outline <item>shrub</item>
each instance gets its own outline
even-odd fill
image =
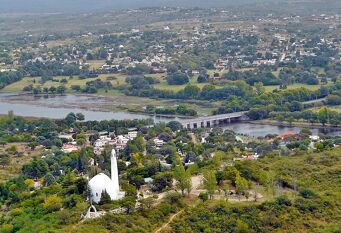
[[[60,210],[62,207],[62,199],[60,198],[56,195],[55,195],[48,196],[43,205],[44,210],[48,213]]]

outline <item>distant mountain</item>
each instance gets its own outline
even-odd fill
[[[25,13],[33,12],[37,13],[40,12],[44,13],[49,12],[65,12],[69,13],[76,12],[110,10],[119,10],[129,8],[151,7],[156,6],[170,6],[193,7],[212,7],[216,6],[218,7],[249,3],[266,1],[264,0],[0,0],[0,12],[27,12]]]
[[[120,10],[130,8],[152,7],[169,6],[192,7],[225,7],[242,5],[251,3],[256,4],[268,3],[270,6],[279,5],[305,5],[313,9],[320,8],[326,8],[341,11],[341,0],[0,0],[0,13],[8,12],[23,13],[76,13],[92,11],[97,11]]]

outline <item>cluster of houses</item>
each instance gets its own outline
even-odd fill
[[[122,135],[117,135],[117,137],[114,133],[102,132],[101,131],[99,138],[95,141],[93,145],[94,147],[94,154],[99,155],[104,151],[106,145],[114,146],[117,151],[123,150],[126,147],[128,142],[135,139],[137,137],[138,133],[137,131],[133,130],[126,133],[128,134]],[[79,151],[81,148],[74,139],[73,139],[71,134],[69,135],[59,135],[59,138],[68,140],[69,142],[63,144],[62,148],[61,150],[65,153],[70,153],[75,151]]]
[[[106,135],[100,136],[94,143],[94,152],[96,155],[100,155],[103,152],[106,145],[110,145],[115,147],[117,151],[123,150],[126,146],[129,141],[134,140],[137,136],[137,131],[129,131],[128,134],[124,135],[119,135],[117,136],[113,133]]]
[[[305,57],[315,57],[319,50],[323,48],[329,48],[334,50],[340,46],[339,40],[327,35],[321,37],[319,43],[312,43],[312,38],[298,36],[298,33],[291,33],[284,30],[278,30],[275,25],[279,23],[288,24],[291,22],[314,21],[320,21],[329,26],[331,31],[340,24],[340,15],[328,15],[322,14],[302,17],[298,16],[293,16],[282,18],[271,15],[259,18],[255,25],[232,26],[221,29],[207,23],[196,24],[190,29],[177,30],[175,35],[172,25],[164,25],[158,29],[166,34],[172,35],[161,39],[157,36],[153,39],[146,41],[143,52],[136,54],[139,59],[131,57],[131,49],[134,48],[134,41],[141,40],[145,37],[145,32],[135,29],[131,29],[120,33],[127,39],[119,44],[106,45],[102,49],[106,51],[107,57],[102,59],[108,62],[103,61],[103,65],[96,69],[96,73],[110,73],[119,72],[129,67],[134,67],[139,64],[144,64],[157,73],[161,73],[166,72],[165,65],[175,62],[190,48],[199,47],[205,49],[209,49],[210,44],[206,41],[212,36],[224,37],[220,40],[224,43],[235,45],[246,36],[254,36],[258,37],[258,43],[253,46],[256,50],[251,51],[243,49],[244,45],[238,45],[242,49],[236,50],[233,49],[229,50],[214,62],[214,68],[218,70],[227,69],[231,67],[250,68],[262,66],[271,66],[288,63],[301,63]],[[62,56],[60,57],[50,49],[46,42],[39,42],[36,46],[25,50],[21,48],[12,50],[14,57],[20,57],[21,52],[30,52],[34,57],[20,63],[24,64],[28,62],[51,62],[56,61],[66,64],[75,64],[79,65],[80,69],[87,65],[88,55],[97,53],[98,48],[89,47],[84,50],[84,45],[73,45],[60,47],[58,53]],[[265,34],[259,24],[265,24],[272,25],[268,29],[272,36]],[[228,12],[210,9],[219,17],[227,17]],[[106,35],[99,35],[88,33],[79,37],[103,37]],[[340,54],[330,58],[331,60],[336,59],[340,60]],[[160,12],[169,10],[167,9],[160,9]],[[215,79],[220,77],[211,77]],[[172,49],[168,49],[171,45]]]

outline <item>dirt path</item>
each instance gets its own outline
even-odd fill
[[[198,141],[196,135],[193,133],[189,133],[190,137],[191,137],[192,141],[194,144],[198,144]]]
[[[175,218],[185,210],[180,210],[180,211],[172,215],[167,223],[164,224],[153,233],[161,233],[163,229],[165,229],[174,219]]]

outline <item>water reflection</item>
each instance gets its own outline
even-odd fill
[[[232,123],[234,124],[224,126],[223,129],[228,129],[233,131],[239,134],[243,134],[256,137],[261,136],[263,137],[269,134],[280,134],[287,131],[291,131],[297,133],[298,133],[305,127],[287,127],[281,126],[263,125],[259,124],[243,123]],[[339,128],[312,128],[310,129],[314,135],[317,135],[321,133],[332,136],[340,136],[341,134],[341,129]]]
[[[25,96],[25,103],[21,103],[23,97],[16,94],[0,94],[0,114],[6,114],[10,111],[14,111],[15,114],[20,116],[39,117],[58,119],[64,118],[70,112],[80,113],[84,114],[86,120],[90,121],[95,120],[99,121],[104,120],[109,120],[114,119],[118,120],[131,119],[144,119],[153,118],[155,122],[168,122],[172,120],[177,120],[177,118],[169,117],[156,117],[135,113],[130,113],[122,111],[112,112],[96,111],[98,107],[99,110],[101,106],[108,104],[108,100],[104,97],[90,96],[82,96],[70,95],[50,97],[46,99],[42,97],[37,98],[33,96]],[[224,129],[228,129],[240,134],[258,137],[259,136],[265,136],[268,134],[279,134],[288,131],[292,131],[298,133],[303,127],[288,127],[265,125],[245,123],[234,123],[221,127]],[[341,128],[332,129],[328,128],[322,129],[315,128],[310,130],[316,135],[322,133],[334,136],[341,136]],[[79,108],[83,103],[94,107],[91,110],[87,110]],[[9,103],[5,101],[9,99],[13,100],[17,100],[18,103]],[[51,107],[44,106],[46,104]]]

